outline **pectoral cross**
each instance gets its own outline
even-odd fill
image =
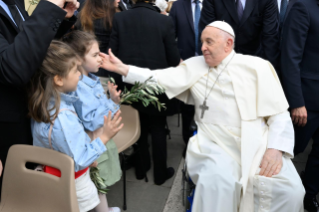
[[[200,105],[201,113],[201,120],[203,117],[206,109],[207,111],[209,108],[206,104],[206,100],[205,99],[202,105]]]

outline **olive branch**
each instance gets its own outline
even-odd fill
[[[97,189],[100,193],[105,194],[110,190],[108,189],[107,188],[107,187],[104,182],[104,179],[100,176],[100,172],[98,167],[90,167],[90,177],[92,181],[95,185]]]
[[[146,107],[150,105],[151,104],[155,107],[156,107],[160,112],[162,108],[166,109],[165,103],[161,103],[157,97],[155,96],[157,95],[165,93],[165,89],[161,86],[155,83],[151,76],[146,81],[142,83],[140,82],[136,82],[133,86],[130,91],[125,87],[124,86],[124,91],[122,92],[120,97],[121,99],[121,104],[124,103],[131,104],[134,102],[142,102],[143,106]],[[115,84],[115,80],[111,77],[110,76],[109,81],[114,84]]]
[[[161,103],[157,97],[155,96],[157,95],[165,93],[165,89],[159,85],[154,83],[154,79],[153,81],[151,76],[144,82],[143,83],[137,82],[134,84],[130,91],[125,87],[123,92],[121,94],[120,99],[120,104],[124,103],[131,104],[135,102],[141,101],[145,108],[151,104],[156,107],[160,112],[162,108],[166,109],[165,103]],[[90,177],[92,181],[95,185],[97,189],[100,193],[106,194],[108,191],[107,187],[104,182],[104,179],[100,176],[100,172],[98,167],[91,167],[90,170]],[[109,77],[109,81],[114,84],[116,84],[115,81],[112,77]]]

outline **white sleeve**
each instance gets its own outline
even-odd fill
[[[122,81],[130,84],[134,84],[136,82],[144,82],[151,77],[153,81],[157,82],[156,75],[156,71],[152,71],[149,69],[145,68],[141,68],[133,66],[130,66],[127,76],[122,76]]]
[[[290,115],[288,111],[285,111],[285,112],[269,117],[267,123],[269,127],[268,140],[268,148],[271,148],[283,151],[287,157],[292,158],[294,157],[293,148],[294,150],[294,130],[292,122]]]

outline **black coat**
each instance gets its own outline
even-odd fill
[[[281,60],[282,74],[282,83],[290,108],[295,108],[305,106],[307,110],[315,111],[319,111],[319,100],[318,96],[319,92],[319,14],[319,0],[298,0],[292,7],[288,15],[283,27]]]
[[[113,27],[109,46],[112,50],[114,54],[127,64],[148,68],[152,70],[157,69],[162,69],[178,65],[180,61],[179,51],[176,44],[173,23],[170,17],[160,14],[158,9],[147,3],[136,3],[132,9],[116,14],[113,20]],[[132,105],[141,111],[153,114],[157,113],[157,109],[152,105],[145,109],[140,103]],[[161,101],[167,101],[166,95],[162,95]],[[116,77],[117,83],[121,83],[121,77]]]
[[[279,66],[279,52],[278,48],[279,44],[279,40],[278,27],[279,29],[278,5],[277,0],[246,0],[246,3],[243,15],[241,21],[239,21],[235,4],[235,0],[204,0],[203,5],[199,27],[201,31],[210,23],[217,20],[224,21],[231,25],[235,33],[235,51],[239,53],[258,56],[270,61],[276,68]]]
[[[175,28],[178,46],[180,53],[182,59],[185,60],[191,57],[195,56],[195,34],[193,16],[191,2],[190,0],[180,0],[173,3],[169,16],[172,17],[172,18]]]
[[[25,86],[37,69],[42,63],[52,39],[56,36],[60,36],[74,24],[75,20],[63,21],[66,14],[62,9],[47,1],[41,1],[30,18],[21,3],[17,1],[16,3],[25,20],[23,24],[24,31],[20,32],[4,10],[0,6],[0,136],[0,159],[5,163],[7,152],[10,146],[14,144],[32,144],[31,130],[30,125],[30,120],[27,116],[27,102]],[[0,177],[0,191],[2,179]]]

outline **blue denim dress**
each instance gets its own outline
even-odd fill
[[[107,98],[105,91],[100,82],[100,79],[96,76],[92,74],[88,76],[83,75],[83,78],[79,81],[77,89],[75,92],[75,94],[80,100],[73,103],[76,111],[79,117],[82,121],[85,129],[90,136],[92,140],[96,139],[102,132],[102,128],[104,123],[104,119],[103,117],[108,115],[111,110],[112,116],[120,109],[119,105],[115,104],[112,100]],[[122,172],[120,166],[117,147],[112,138],[106,145],[107,151],[100,156],[97,160],[100,171],[100,176],[105,180],[104,182],[108,187],[120,180]]]
[[[96,160],[106,151],[106,148],[102,141],[98,138],[92,141],[85,131],[81,120],[71,111],[75,111],[73,104],[74,102],[78,101],[78,98],[71,94],[67,94],[61,93],[60,96],[61,97],[60,110],[67,109],[60,112],[57,117],[52,127],[51,139],[52,147],[55,150],[68,155],[73,158],[75,166],[75,171],[83,170],[88,167]],[[36,122],[32,118],[31,124],[33,139],[33,145],[50,149],[49,138],[48,140],[51,123]],[[52,99],[50,103],[49,108],[56,102]],[[54,112],[52,110],[52,115]]]

